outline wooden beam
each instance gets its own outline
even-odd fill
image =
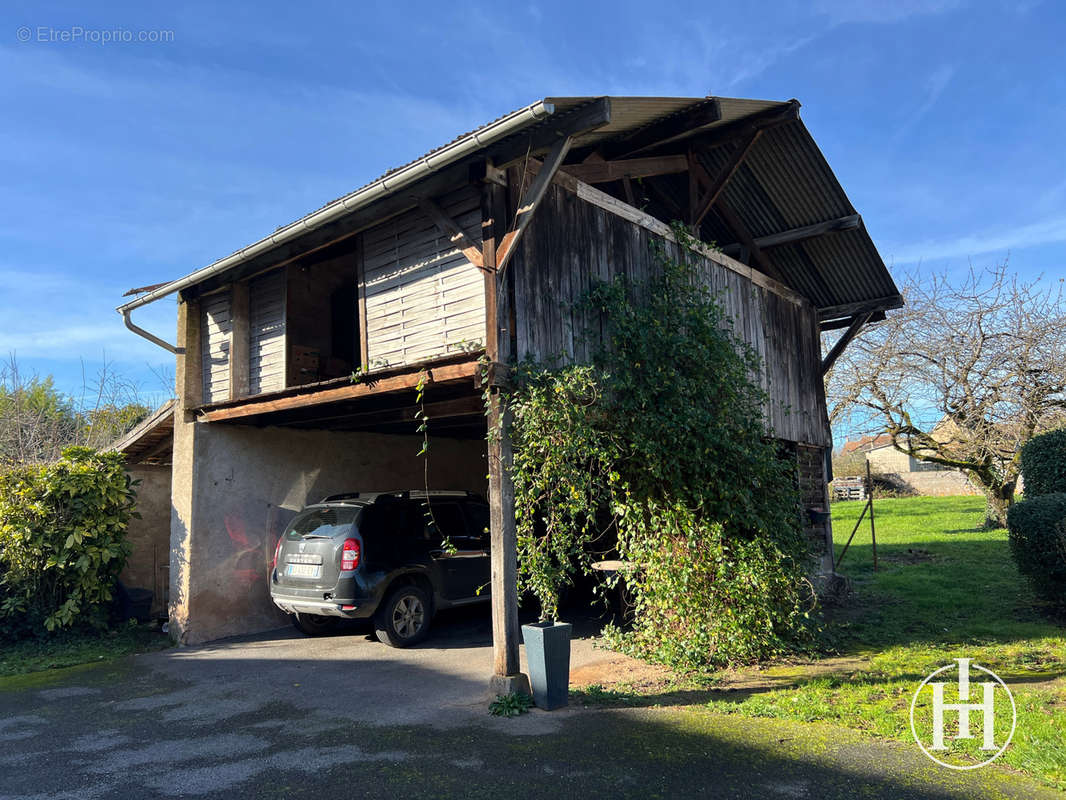
[[[229,356],[230,382],[230,399],[239,399],[248,395],[250,384],[250,303],[248,281],[239,281],[233,284],[231,294],[231,336]]]
[[[719,201],[716,205],[717,211],[723,220],[736,236],[742,245],[748,249],[752,261],[766,274],[779,281],[784,282],[784,279],[780,272],[757,245],[743,221],[723,202]]]
[[[505,235],[496,253],[496,270],[501,273],[505,270],[507,263],[523,233],[530,223],[543,196],[570,149],[572,138],[567,136],[558,141],[544,160],[534,180],[524,194],[517,210],[512,230]]]
[[[793,99],[783,106],[769,109],[714,128],[710,132],[698,136],[691,141],[694,146],[706,149],[722,146],[731,142],[745,139],[756,131],[764,131],[799,119],[800,103]]]
[[[857,229],[861,222],[861,216],[856,214],[846,216],[757,238],[753,241],[759,248],[764,249],[805,240],[831,233]]]
[[[420,370],[414,367],[409,372],[376,379],[369,377],[362,382],[288,396],[258,400],[252,399],[238,404],[200,409],[199,422],[218,422],[243,418],[276,411],[292,410],[317,405],[409,390],[418,385],[422,371],[429,372],[428,384],[439,384],[469,381],[479,372],[480,366],[477,361],[467,361],[456,364],[436,367]]]
[[[600,149],[604,157],[609,160],[628,157],[649,149],[667,144],[679,138],[689,135],[694,130],[718,122],[721,118],[721,106],[715,98],[709,98],[690,107],[616,139],[603,144]]]
[[[715,204],[761,135],[762,130],[756,130],[736,146],[728,161],[722,168],[719,174],[699,200],[699,207],[691,210],[690,226],[694,234],[698,231],[699,226],[706,215]],[[695,154],[691,158],[698,164]]]
[[[848,327],[851,323],[851,318],[843,318],[841,319],[828,321],[819,323],[819,331],[824,332]],[[883,321],[887,318],[884,311],[876,311],[870,318],[867,324]]]
[[[484,269],[484,264],[482,252],[470,239],[458,224],[444,212],[438,204],[429,198],[418,198],[418,206],[430,217],[441,232],[448,236],[451,242],[460,248],[469,261],[480,269]]]
[[[480,394],[445,401],[427,402],[421,405],[408,405],[396,408],[357,412],[312,414],[288,421],[271,423],[283,426],[289,425],[312,426],[328,422],[338,422],[370,428],[381,425],[415,422],[419,411],[424,411],[431,424],[436,419],[477,416],[484,417],[484,404]],[[327,411],[328,407],[323,407],[323,411]]]
[[[601,127],[609,123],[611,119],[611,109],[609,97],[602,97],[564,114],[550,117],[543,123],[531,129],[528,134],[512,137],[489,149],[488,159],[499,168],[505,168],[523,160],[532,155],[537,155],[554,147],[561,138],[573,137]]]
[[[868,322],[874,312],[865,312],[854,316],[850,324],[821,362],[821,373],[823,377],[847,346],[860,331],[863,326]]]
[[[173,450],[173,429],[164,436],[162,440],[154,445],[145,452],[135,457],[134,463],[144,463]]]
[[[669,241],[676,242],[676,238],[670,226],[649,214],[628,204],[623,201],[596,188],[575,179],[561,170],[555,177],[554,182],[586,202],[624,219]],[[692,247],[702,255],[723,267],[742,276],[788,301],[797,304],[810,304],[809,300],[780,281],[711,247],[697,240]]]
[[[671,155],[656,157],[613,160],[615,161],[597,161],[566,165],[562,167],[564,171],[578,179],[591,184],[603,183],[626,178],[645,178],[668,174],[682,173],[688,170],[688,161],[686,155]]]
[[[819,308],[818,313],[819,320],[834,320],[844,317],[849,317],[862,312],[895,309],[903,306],[903,300],[900,294],[873,299]]]

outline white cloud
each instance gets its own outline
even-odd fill
[[[866,23],[883,24],[899,22],[912,17],[938,14],[950,11],[963,6],[963,0],[895,0],[891,2],[884,0],[817,0],[813,5],[813,10],[829,19],[831,24],[836,25],[851,23]]]
[[[931,73],[925,81],[925,96],[918,108],[905,119],[902,125],[897,129],[892,138],[893,143],[899,142],[909,134],[935,105],[957,72],[957,67],[953,65],[942,65]]]
[[[125,329],[119,317],[115,315],[114,322],[87,323],[43,328],[33,330],[0,328],[0,353],[15,352],[19,357],[60,359],[75,357],[79,354],[121,353],[124,359],[139,356],[157,359],[163,350],[135,336]]]
[[[1008,251],[1028,247],[1066,242],[1066,217],[1056,217],[1025,225],[944,239],[929,240],[892,247],[882,248],[887,259],[899,264],[911,264],[924,261],[971,256]]]

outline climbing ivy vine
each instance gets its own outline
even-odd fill
[[[758,660],[791,645],[802,630],[803,607],[810,599],[806,543],[801,531],[793,465],[781,456],[762,419],[768,400],[755,378],[761,366],[758,354],[735,334],[715,295],[697,277],[698,262],[686,246],[669,250],[656,248],[654,276],[640,283],[622,278],[593,286],[581,304],[602,323],[602,334],[587,339],[595,354],[589,365],[518,364],[510,400],[520,583],[539,600],[543,619],[556,618],[560,593],[576,573],[588,573],[595,558],[616,557],[628,568],[607,579],[607,585],[622,579],[632,599],[630,624],[607,631],[614,645],[630,653],[677,667],[692,668]],[[691,246],[681,230],[678,241]]]

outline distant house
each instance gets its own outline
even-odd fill
[[[979,494],[977,490],[962,471],[950,468],[940,464],[920,460],[895,448],[891,443],[891,438],[885,435],[889,442],[869,448],[866,452],[866,458],[873,473],[885,476],[904,487],[909,488],[923,495],[942,496]]]
[[[842,447],[842,454],[847,455],[856,452],[867,452],[876,447],[881,447],[887,445],[891,445],[891,436],[888,434],[882,434],[875,436],[864,436],[858,440],[854,441],[846,441]]]

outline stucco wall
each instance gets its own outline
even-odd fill
[[[286,524],[300,508],[331,493],[424,487],[423,460],[416,455],[422,443],[419,437],[268,428],[182,422],[176,426],[173,518],[171,534],[172,562],[171,624],[173,633],[184,643],[195,643],[232,635],[270,629],[287,623],[269,600],[269,570],[275,544]],[[429,484],[431,489],[467,489],[486,494],[485,441],[462,441],[433,437],[429,449]]]
[[[136,509],[142,518],[131,520],[126,534],[132,550],[120,578],[126,586],[149,589],[153,592],[152,614],[160,612],[164,607],[166,572],[162,567],[168,564],[170,544],[171,500],[171,468],[166,466],[133,465],[127,471],[131,478],[141,482],[135,489],[137,493]]]
[[[872,471],[884,473],[899,473],[911,471],[911,457],[890,446],[879,448],[869,451],[867,455]]]

